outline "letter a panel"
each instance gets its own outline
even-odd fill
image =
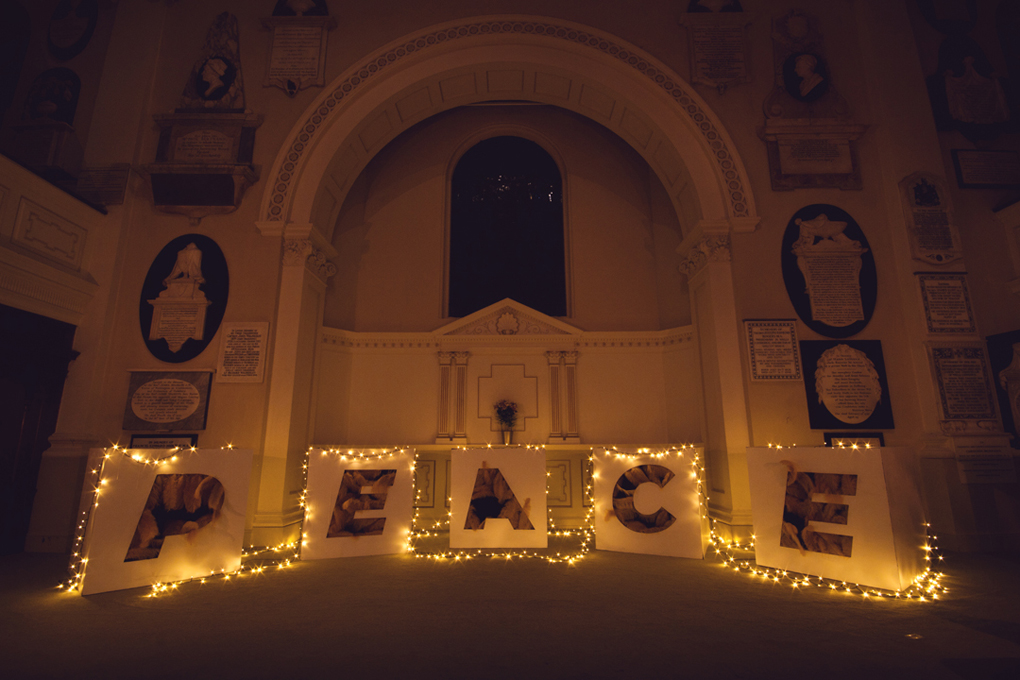
[[[547,482],[544,450],[520,447],[453,450],[451,458],[451,501],[450,548],[544,548],[548,547],[546,490]]]

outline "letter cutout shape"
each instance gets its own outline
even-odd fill
[[[309,453],[304,504],[304,520],[301,559],[306,560],[402,553],[407,551],[414,513],[414,449],[389,450],[381,449],[365,449],[352,459],[345,452],[331,449],[313,449]]]
[[[396,469],[367,469],[355,470],[347,469],[344,473],[333,510],[332,517],[326,534],[327,538],[340,537],[376,536],[382,535],[386,521],[386,517],[370,518],[355,518],[356,513],[360,511],[384,509],[388,491],[396,479]],[[368,494],[364,492],[365,488],[372,489]]]
[[[847,524],[851,507],[840,503],[820,503],[814,500],[815,493],[833,493],[839,495],[857,495],[857,474],[828,474],[821,472],[799,472],[789,463],[789,470],[786,474],[786,497],[782,511],[782,532],[779,536],[779,544],[788,547],[793,547],[802,552],[822,553],[850,558],[854,547],[854,536],[815,530],[808,522],[826,522],[830,524]]]
[[[490,518],[507,518],[513,530],[535,530],[529,518],[530,498],[522,505],[498,468],[483,467],[478,469],[465,522],[464,528],[468,530],[484,529],[486,520]]]
[[[755,540],[755,561],[759,566],[892,590],[906,589],[925,569],[924,515],[918,489],[919,474],[912,450],[892,447],[861,449],[799,446],[795,448],[747,448],[747,467]]]
[[[595,548],[601,550],[702,559],[709,540],[709,526],[701,507],[694,459],[704,455],[699,448],[649,447],[632,448],[624,450],[595,447],[592,452],[592,521],[595,532]]]
[[[613,491],[613,510],[620,523],[632,531],[640,533],[656,533],[666,530],[676,521],[676,517],[662,507],[652,514],[641,513],[634,507],[634,493],[639,486],[646,483],[653,483],[662,488],[675,476],[671,470],[660,465],[647,464],[631,468],[619,477]]]
[[[124,560],[126,562],[158,558],[165,538],[174,535],[185,535],[191,540],[194,532],[212,523],[219,517],[225,498],[224,486],[217,478],[208,475],[194,474],[157,474],[154,480]]]
[[[808,522],[815,521],[846,525],[848,520],[849,506],[841,503],[819,502],[814,500],[814,494],[832,494],[846,496],[857,496],[857,474],[841,474],[806,472],[799,472],[789,463],[783,517],[783,528],[780,538],[780,546],[801,550],[850,557],[852,553],[853,536],[816,531]]]
[[[449,547],[454,549],[548,548],[548,520],[546,500],[547,483],[546,454],[543,449],[523,447],[458,449],[451,452],[449,485],[450,511]]]
[[[246,449],[140,450],[93,450],[91,455],[103,462],[101,491],[91,512],[81,551],[82,558],[87,561],[82,580],[82,595],[191,579],[216,573],[231,572],[240,568],[253,452]]]

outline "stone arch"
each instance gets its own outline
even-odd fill
[[[283,251],[258,506],[252,534],[253,542],[270,545],[295,539],[301,508],[293,504],[311,421],[307,402],[294,397],[314,383],[315,350],[327,278],[336,272],[331,233],[348,190],[372,158],[402,131],[445,110],[485,101],[534,101],[573,111],[600,124],[635,149],[662,182],[684,231],[682,270],[688,275],[701,350],[702,373],[713,387],[705,396],[707,459],[723,480],[713,513],[731,525],[750,525],[750,504],[743,456],[749,433],[729,250],[731,232],[751,232],[759,222],[748,176],[732,140],[717,117],[681,77],[645,52],[607,33],[557,19],[511,16],[464,19],[428,28],[394,42],[358,62],[330,84],[293,128],[269,171],[257,225],[263,236],[283,236]]]
[[[312,225],[328,240],[348,189],[374,155],[398,134],[424,119],[451,108],[484,101],[535,101],[565,108],[596,121],[629,143],[646,161],[663,183],[686,230],[703,221],[730,231],[752,231],[758,220],[747,174],[732,141],[715,114],[682,78],[645,52],[603,32],[556,19],[510,16],[466,19],[431,27],[391,43],[347,70],[324,91],[292,131],[273,164],[259,214],[262,221]]]

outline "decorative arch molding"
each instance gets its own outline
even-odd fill
[[[465,19],[425,29],[384,47],[338,77],[307,110],[282,147],[272,167],[260,211],[264,233],[279,233],[272,223],[314,224],[327,240],[347,192],[364,167],[389,141],[416,123],[451,108],[484,101],[525,100],[559,106],[589,118],[616,133],[644,157],[669,193],[682,223],[689,229],[700,223],[736,232],[753,230],[759,222],[746,171],[730,137],[708,105],[676,73],[640,49],[613,36],[580,25],[549,18],[510,16]]]

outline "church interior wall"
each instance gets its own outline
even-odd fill
[[[967,262],[968,282],[973,298],[974,311],[982,334],[989,335],[1015,330],[1020,324],[1020,298],[1009,291],[1007,283],[1020,276],[1020,270],[1011,255],[1017,248],[1012,226],[1008,228],[996,219],[996,212],[1016,200],[1015,191],[1007,188],[960,188],[954,177],[953,149],[1020,150],[1020,129],[1014,124],[993,138],[969,138],[959,129],[940,130],[936,132],[941,159],[948,182]],[[976,25],[966,35],[975,39],[990,62],[994,79],[1003,79],[1014,88],[1020,79],[1020,69],[1010,70],[1000,40],[999,8],[1009,4],[1008,0],[978,0]],[[939,76],[939,46],[946,37],[927,23],[914,3],[907,4],[918,56],[925,76]]]
[[[340,257],[340,273],[330,281],[324,319],[325,326],[362,331],[430,331],[449,319],[443,316],[444,276],[450,172],[458,148],[478,135],[531,134],[538,139],[555,140],[554,151],[562,158],[567,252],[569,322],[585,330],[652,330],[689,325],[688,296],[679,268],[680,225],[659,181],[631,148],[597,124],[565,110],[544,106],[482,106],[461,108],[433,117],[405,132],[375,157],[353,186],[337,220],[333,243]],[[527,264],[522,262],[521,276],[527,276]]]
[[[314,343],[303,349],[295,371],[315,378],[294,396],[292,411],[306,425],[289,430],[289,447],[300,450],[306,443],[397,444],[434,441],[438,400],[436,350],[372,350],[322,342],[333,335],[429,334],[450,320],[443,313],[447,202],[451,164],[465,140],[498,126],[518,126],[549,142],[563,166],[569,254],[569,323],[586,333],[649,333],[690,326],[698,342],[638,351],[582,347],[577,370],[581,441],[724,441],[726,423],[716,407],[724,397],[716,375],[702,375],[701,357],[718,349],[693,312],[708,290],[689,290],[677,248],[695,221],[678,213],[654,171],[623,139],[580,115],[547,106],[471,106],[442,113],[401,134],[374,158],[349,191],[333,230],[337,274],[326,283],[321,314],[313,295],[300,317]],[[930,171],[947,178],[967,263],[942,268],[966,272],[982,336],[1020,328],[1020,303],[1006,285],[1020,275],[1012,234],[993,217],[1009,193],[1000,189],[959,189],[953,177],[953,148],[1017,149],[1016,133],[976,144],[957,131],[935,131],[922,77],[935,73],[940,35],[919,17],[915,3],[743,2],[753,19],[750,29],[752,81],[721,92],[701,86],[694,88],[725,126],[746,167],[761,224],[753,232],[732,234],[730,247],[735,319],[795,319],[780,270],[781,241],[790,218],[808,203],[831,203],[852,215],[868,237],[878,274],[878,301],[872,321],[854,339],[881,339],[896,428],[886,432],[886,444],[922,448],[937,432],[934,395],[919,328],[922,324],[897,183],[913,171]],[[260,24],[272,2],[100,3],[101,16],[92,47],[67,63],[83,80],[75,127],[90,159],[143,165],[154,160],[159,133],[150,116],[173,110],[210,24],[225,9],[239,17],[247,109],[265,116],[255,141],[254,160],[264,173],[234,214],[206,216],[199,225],[154,210],[145,178],[133,175],[124,206],[110,206],[104,256],[111,270],[93,272],[109,298],[96,299],[75,348],[98,359],[87,388],[72,372],[65,413],[93,414],[76,432],[104,443],[126,443],[131,433],[121,428],[130,370],[207,370],[215,368],[220,337],[195,359],[169,366],[146,351],[138,321],[140,284],[155,255],[173,238],[195,232],[214,239],[226,255],[232,288],[223,321],[269,321],[271,339],[279,316],[281,242],[258,233],[260,199],[270,190],[268,172],[291,130],[322,90],[310,87],[289,98],[278,89],[262,87],[270,38]],[[858,144],[864,189],[771,191],[767,153],[759,134],[763,102],[774,88],[771,18],[800,6],[819,18],[833,82],[850,106],[854,121],[870,127]],[[568,0],[446,0],[412,7],[394,2],[329,4],[339,26],[328,35],[327,82],[392,40],[437,23],[474,15],[512,13],[560,17],[630,41],[685,77],[689,74],[686,31],[677,25],[683,2],[648,0],[639,12],[622,3],[587,3]],[[253,448],[258,469],[266,444],[274,348],[270,340],[265,381],[255,384],[215,384],[202,445]],[[820,445],[823,432],[809,426],[803,383],[752,382],[740,340],[749,444]],[[953,460],[925,469],[926,486],[937,491],[929,507],[947,524],[973,525],[994,514],[1015,534],[1005,491],[978,497],[951,479]],[[538,395],[548,394],[548,367],[540,350],[480,350],[469,361],[469,384],[499,362],[519,363],[539,381]],[[124,61],[125,16],[156,26],[146,70]],[[34,35],[14,103],[4,118],[5,127],[17,118],[31,79],[48,66],[44,34]],[[975,30],[999,74],[1007,73],[993,18],[996,2],[980,0],[981,21]],[[710,487],[724,497],[730,485],[724,452],[708,448]],[[36,27],[44,25],[57,0],[26,4]],[[485,441],[494,433],[477,416],[469,424],[468,440]],[[537,442],[549,434],[548,415],[540,415],[527,431]],[[290,492],[301,474],[293,457],[283,473]],[[899,67],[889,74],[872,51],[881,49]],[[825,339],[798,322],[799,340]],[[131,77],[119,90],[112,73]],[[897,45],[872,45],[892,35]],[[260,494],[255,474],[251,499]]]

